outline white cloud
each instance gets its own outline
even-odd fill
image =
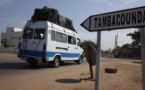
[[[114,0],[90,0],[93,2],[102,2],[109,6],[111,6],[117,8],[122,8],[128,6],[137,2],[137,1],[141,1],[139,0],[124,0],[120,1]]]
[[[125,0],[124,3],[125,5],[129,5],[133,3],[135,3],[139,0]]]
[[[13,2],[15,0],[0,0],[0,5],[5,5]]]
[[[17,19],[5,18],[3,18],[2,21],[15,22],[22,24],[20,25],[25,25],[26,23],[26,21]]]

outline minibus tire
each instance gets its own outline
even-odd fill
[[[57,56],[56,56],[53,61],[53,67],[58,67],[60,64],[60,58]]]

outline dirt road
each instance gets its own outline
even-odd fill
[[[89,77],[89,67],[87,63],[81,64],[83,65],[78,65],[72,62],[64,64],[64,65],[57,68],[51,68],[47,66],[47,64],[40,63],[37,67],[31,67],[25,62],[14,58],[8,59],[4,59],[0,57],[0,90],[94,90],[94,81],[81,81],[79,80],[80,78]],[[100,87],[99,85],[100,90],[142,90],[142,86],[141,79],[142,81],[141,74],[141,64],[132,63],[132,61],[130,60],[112,59],[106,58],[102,58],[102,60],[100,70]],[[118,72],[115,74],[109,74],[104,72],[104,67],[114,67],[118,68]],[[95,72],[95,67],[93,67],[93,68]]]

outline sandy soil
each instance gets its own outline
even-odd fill
[[[17,58],[17,54],[5,53],[0,53],[0,57],[1,59],[4,58]]]
[[[81,64],[83,65],[68,66],[68,68],[59,67],[57,70],[57,68],[48,70],[49,72],[44,71],[40,71],[38,74],[38,71],[33,72],[29,73],[21,73],[17,74],[5,75],[2,77],[0,77],[0,85],[1,89],[0,90],[94,90],[95,81],[83,81],[85,80],[80,81],[79,79],[81,78],[85,78],[90,76],[89,73],[89,69],[88,64]],[[113,59],[107,59],[110,61],[106,62],[101,62],[100,67],[100,84],[99,86],[100,90],[142,90],[142,86],[141,69],[141,64],[132,63],[131,61],[126,62],[124,61],[120,61],[114,62]],[[111,74],[105,73],[104,69],[107,67],[114,67],[118,69],[118,72],[115,74]],[[0,58],[4,58],[6,57],[8,58],[13,57],[13,58],[17,56],[13,54],[12,55],[8,54],[0,54]],[[95,67],[94,65],[93,70],[95,73]],[[68,73],[63,73],[63,72],[67,72]]]

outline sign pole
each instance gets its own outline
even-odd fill
[[[99,90],[99,74],[100,66],[100,62],[101,48],[101,31],[98,31],[97,34],[97,42],[96,51],[97,49],[96,58],[96,71],[95,84],[95,90]]]
[[[141,33],[141,52],[142,66],[142,87],[143,89],[141,90],[145,90],[145,26],[144,28],[140,28],[140,33],[141,31],[140,35]]]

